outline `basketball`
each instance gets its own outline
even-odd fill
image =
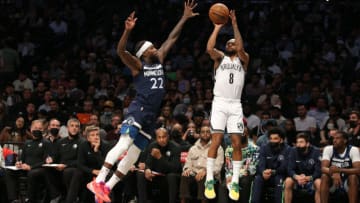
[[[227,23],[229,16],[229,10],[227,6],[221,3],[217,3],[213,5],[212,5],[209,10],[209,17],[212,22],[216,24],[223,24]]]

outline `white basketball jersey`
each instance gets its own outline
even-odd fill
[[[214,96],[223,98],[232,99],[241,99],[242,90],[244,85],[245,77],[245,71],[243,67],[239,57],[235,57],[233,61],[228,56],[224,56],[218,68],[216,69],[214,78],[215,80],[214,88],[213,90]]]

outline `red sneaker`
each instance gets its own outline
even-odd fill
[[[94,180],[87,184],[87,188],[92,192],[94,193],[96,197],[106,202],[111,202],[111,200],[109,196],[110,192],[110,190],[107,186],[106,187],[104,182],[98,183]]]

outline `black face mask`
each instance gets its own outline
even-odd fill
[[[306,154],[307,147],[298,147],[296,148],[298,152],[298,153],[302,155]]]
[[[281,143],[277,143],[276,141],[276,143],[270,142],[269,144],[272,150],[276,152],[280,151],[280,147]]]
[[[351,121],[349,122],[350,128],[355,128],[357,125],[357,121]]]
[[[35,139],[41,139],[43,135],[42,131],[38,130],[34,130],[31,132]]]
[[[59,129],[57,128],[51,128],[50,130],[50,134],[55,135],[53,136],[57,136],[59,132]]]
[[[181,136],[181,132],[177,130],[172,130],[171,135],[172,138],[175,139],[182,137]]]

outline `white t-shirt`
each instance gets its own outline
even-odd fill
[[[312,117],[308,116],[306,116],[305,119],[300,119],[300,117],[298,117],[294,118],[295,125],[296,131],[307,131],[311,130],[308,128],[316,128],[316,119]]]
[[[356,147],[352,146],[349,153],[350,158],[352,162],[352,163],[360,161],[360,153],[358,148]],[[323,160],[328,160],[330,161],[332,157],[333,153],[333,147],[331,144],[330,146],[326,146],[323,151],[322,161]],[[339,154],[340,157],[344,157],[346,153],[346,148],[343,153]]]

